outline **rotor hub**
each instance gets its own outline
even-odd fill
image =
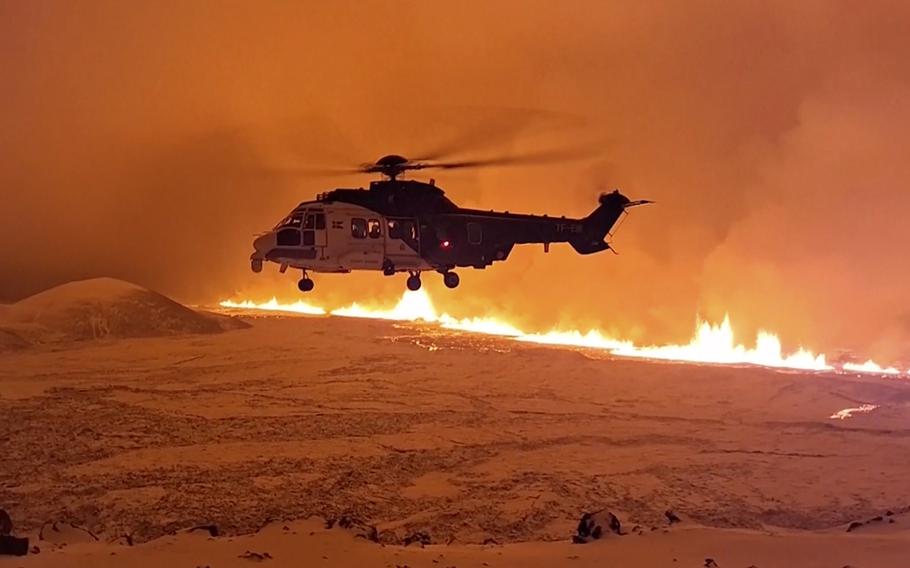
[[[375,172],[383,174],[393,180],[402,173],[410,169],[417,169],[416,164],[412,164],[408,159],[400,155],[391,154],[382,157],[372,165],[364,170],[368,172]]]

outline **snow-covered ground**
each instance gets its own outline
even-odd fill
[[[776,372],[762,369],[672,364],[611,358],[599,353],[535,345],[411,324],[337,318],[268,316],[248,319],[252,327],[231,332],[41,344],[0,353],[0,506],[11,512],[19,534],[36,533],[46,521],[72,522],[93,532],[101,541],[61,548],[49,541],[23,565],[167,565],[248,565],[244,551],[269,551],[273,565],[394,565],[427,566],[590,565],[621,558],[627,566],[701,566],[711,556],[722,566],[900,566],[910,541],[906,479],[910,471],[910,387],[903,381]],[[303,520],[344,514],[376,526],[379,540],[392,545],[419,531],[443,547],[384,547]],[[629,535],[590,545],[567,544],[582,512],[602,508],[616,512]],[[226,535],[255,534],[233,539],[168,534],[212,522]],[[875,518],[890,510],[893,514],[846,533],[848,522]],[[144,545],[129,548],[107,542],[125,534]],[[839,411],[873,405],[876,409],[832,420]],[[684,522],[668,527],[664,511],[675,510]]]

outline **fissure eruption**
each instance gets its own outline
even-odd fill
[[[893,366],[883,366],[871,360],[861,363],[830,364],[825,355],[801,347],[792,353],[785,353],[778,335],[767,331],[759,331],[752,348],[737,342],[729,316],[717,324],[698,320],[692,340],[685,344],[654,345],[640,346],[631,341],[608,336],[597,330],[553,330],[541,333],[527,332],[500,318],[486,317],[458,318],[437,311],[428,293],[424,290],[404,293],[398,303],[391,309],[373,308],[354,303],[349,306],[331,310],[305,302],[283,303],[274,298],[264,303],[226,300],[219,303],[222,307],[231,309],[271,311],[303,314],[416,322],[420,321],[458,331],[505,337],[518,341],[539,344],[604,350],[616,356],[683,362],[730,365],[755,365],[769,368],[885,375],[893,376],[910,375],[910,369],[905,374]]]

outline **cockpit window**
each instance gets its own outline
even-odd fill
[[[274,229],[284,228],[288,227],[295,228],[299,228],[301,227],[304,214],[303,211],[294,211],[279,223],[275,227]]]
[[[276,241],[278,246],[299,246],[301,243],[301,230],[291,227],[286,227],[279,230],[277,234],[277,239]]]

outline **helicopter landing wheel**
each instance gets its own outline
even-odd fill
[[[391,260],[386,258],[383,262],[382,267],[383,274],[386,276],[391,276],[395,274],[395,269],[394,265]]]
[[[416,291],[420,289],[422,284],[420,278],[419,273],[415,273],[408,277],[406,284],[407,284],[407,288],[411,291]]]
[[[451,272],[445,272],[443,275],[443,280],[446,287],[452,289],[459,287],[460,279],[457,273]]]
[[[308,292],[313,290],[315,285],[312,279],[306,276],[298,281],[298,287],[301,292]]]

